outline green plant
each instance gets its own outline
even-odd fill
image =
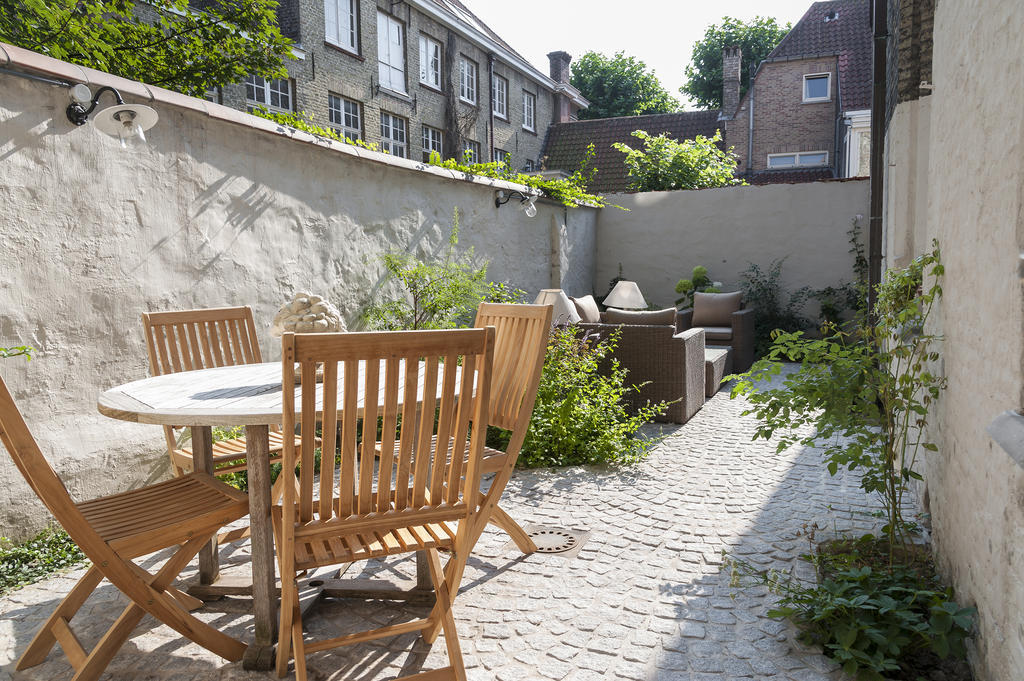
[[[743,561],[728,557],[735,586],[741,586],[746,578],[780,596],[778,605],[767,613],[770,617],[790,619],[801,631],[800,639],[806,643],[818,645],[848,673],[869,681],[882,681],[895,672],[919,672],[914,662],[921,651],[929,651],[943,660],[951,655],[962,658],[965,654],[964,642],[972,630],[974,609],[961,607],[954,601],[952,592],[917,570],[905,567],[882,569],[858,563],[856,553],[804,555],[825,575],[817,586],[808,586],[795,579],[791,573],[757,569]]]
[[[654,136],[642,130],[636,130],[631,134],[642,141],[644,149],[635,149],[621,142],[612,143],[614,148],[626,154],[624,161],[631,181],[631,188],[640,192],[719,187],[746,184],[735,176],[737,158],[729,151],[720,149],[718,144],[722,139],[720,131],[710,138],[699,135],[691,140],[677,141],[665,133]]]
[[[34,349],[29,346],[15,346],[13,347],[0,347],[0,359],[13,358],[13,357],[24,356],[28,362],[31,360],[31,356]]]
[[[367,143],[360,139],[353,139],[344,135],[332,128],[320,126],[314,122],[314,116],[306,112],[290,112],[286,113],[271,111],[262,106],[252,110],[253,115],[273,121],[285,127],[303,131],[323,139],[330,139],[335,141],[360,147],[373,151],[379,151],[379,146],[375,143]]]
[[[760,64],[788,33],[791,24],[779,25],[774,18],[758,16],[747,22],[724,16],[720,25],[713,24],[707,28],[703,38],[694,44],[690,61],[685,70],[687,81],[679,91],[693,100],[697,106],[707,109],[722,108],[723,78],[723,49],[727,47],[741,47],[744,68],[740,68],[740,96],[747,92],[752,71],[747,66]],[[726,111],[725,115],[733,115],[733,111]]]
[[[198,96],[215,87],[243,81],[250,74],[271,78],[286,77],[283,58],[291,58],[291,41],[281,34],[276,15],[277,0],[210,0],[200,3],[183,0],[148,0],[143,11],[135,0],[23,0],[16,3],[5,3],[0,16],[0,40],[62,60],[90,67],[124,77]]]
[[[86,557],[63,529],[57,527],[44,530],[26,542],[16,545],[4,537],[0,537],[0,595],[21,586],[39,581],[61,570],[72,567],[84,561]]]
[[[589,107],[578,112],[581,119],[592,119],[665,113],[679,111],[679,102],[666,91],[653,71],[648,69],[644,62],[620,52],[611,57],[591,50],[571,63],[571,83],[590,103]]]
[[[404,298],[368,305],[364,310],[363,317],[368,327],[382,330],[451,328],[457,326],[468,310],[474,308],[487,295],[486,264],[475,264],[472,249],[460,255],[454,250],[458,243],[459,217],[457,207],[454,212],[453,228],[444,257],[437,261],[427,263],[407,253],[389,253],[381,257],[387,271],[401,282],[407,294]]]
[[[863,216],[858,215],[853,218],[851,226],[848,232],[850,247],[849,252],[853,257],[853,269],[855,276],[854,282],[830,286],[815,291],[810,295],[819,302],[820,308],[819,319],[821,324],[829,323],[837,326],[847,322],[862,323],[866,321],[868,293],[868,264],[863,243],[860,238],[859,222]],[[846,318],[852,310],[852,319]]]
[[[586,341],[579,338],[573,329],[555,327],[551,336],[529,429],[520,454],[519,465],[526,467],[633,463],[643,459],[656,441],[635,436],[641,426],[666,409],[667,403],[649,405],[631,414],[623,403],[623,396],[637,388],[628,384],[627,372],[610,356],[618,342],[618,333],[601,342]],[[606,362],[607,371],[599,371]]]
[[[691,279],[680,279],[674,290],[682,296],[674,301],[677,306],[682,305],[684,309],[693,306],[694,296],[694,292],[716,293],[720,292],[720,288],[708,277],[707,268],[702,266],[697,266],[692,270]]]
[[[527,301],[527,292],[507,282],[492,282],[487,283],[487,293],[485,298],[486,302],[499,303],[521,304]]]
[[[940,358],[933,346],[940,338],[926,332],[928,318],[942,291],[938,282],[943,272],[937,242],[933,251],[914,260],[905,270],[889,270],[879,287],[873,326],[865,323],[847,332],[830,324],[821,340],[802,338],[802,332],[777,332],[768,357],[758,361],[733,389],[733,396],[746,395],[752,406],[743,413],[756,415],[760,421],[754,438],[768,439],[778,434],[778,452],[796,443],[822,447],[829,472],[834,475],[840,468],[860,470],[860,485],[866,492],[879,494],[887,520],[883,529],[892,552],[906,543],[909,524],[903,517],[903,500],[911,480],[922,477],[914,470],[919,450],[936,451],[938,447],[926,440],[929,409],[947,383],[945,378],[932,372],[931,366]],[[786,377],[783,389],[756,390],[756,383],[780,372],[779,358],[786,356],[801,362],[800,370]]]
[[[779,330],[787,332],[805,331],[813,325],[802,313],[803,308],[812,291],[807,287],[802,287],[789,294],[787,299],[781,283],[781,271],[785,257],[772,262],[767,271],[762,270],[758,265],[751,263],[741,275],[744,301],[754,309],[755,339],[755,353],[759,356],[765,356],[772,344],[772,334]]]

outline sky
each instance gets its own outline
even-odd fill
[[[627,2],[606,0],[461,0],[484,22],[543,73],[548,73],[547,53],[561,49],[577,57],[591,50],[611,55],[619,51],[639,59],[654,71],[665,88],[690,108],[678,91],[685,81],[684,70],[689,61],[694,43],[702,38],[707,27],[728,15],[745,21],[757,16],[773,16],[781,25],[797,22],[814,0],[631,0]]]

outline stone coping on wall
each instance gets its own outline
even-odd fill
[[[441,178],[481,185],[494,189],[502,189],[540,195],[538,191],[527,186],[494,178],[472,175],[339,142],[282,125],[273,121],[225,106],[155,86],[127,79],[98,70],[66,62],[23,48],[0,42],[0,68],[18,70],[67,82],[69,86],[78,83],[96,87],[112,86],[124,97],[205,114],[214,119],[260,131],[285,137],[331,151],[406,170],[434,175]]]

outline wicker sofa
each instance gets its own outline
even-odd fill
[[[619,341],[613,356],[629,372],[628,381],[634,384],[647,383],[629,396],[630,407],[636,408],[651,402],[679,400],[669,406],[666,413],[655,418],[656,421],[686,423],[705,403],[705,381],[704,330],[695,328],[676,333],[676,326],[680,323],[636,324],[621,320],[632,314],[643,314],[612,310],[600,313],[601,323],[579,322],[577,326],[581,333],[605,339],[616,329],[622,329]],[[609,312],[615,320],[609,320]]]

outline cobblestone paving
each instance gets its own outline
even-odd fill
[[[745,404],[722,391],[685,426],[662,429],[664,438],[646,462],[621,472],[583,468],[516,473],[502,506],[521,522],[592,532],[575,559],[546,555],[520,556],[503,533],[487,530],[470,562],[455,611],[470,679],[582,681],[622,679],[640,681],[755,679],[814,681],[845,678],[827,658],[795,641],[792,628],[764,615],[772,600],[761,588],[733,589],[723,564],[722,550],[760,566],[794,567],[806,577],[807,567],[796,559],[808,546],[808,532],[864,531],[872,525],[872,500],[859,490],[854,475],[829,476],[817,451],[794,448],[777,455],[773,443],[751,442],[755,419],[741,416]],[[270,673],[248,672],[178,638],[170,629],[147,617],[109,667],[108,679],[247,681],[272,678]],[[57,651],[41,666],[15,674],[12,664],[37,628],[81,574],[80,570],[15,592],[0,602],[0,674],[38,681],[70,678],[70,667]],[[442,639],[429,649],[412,634],[403,637],[311,655],[310,678],[372,681],[447,665]],[[424,608],[365,602],[333,601],[320,604],[306,620],[309,636],[323,637],[422,616]],[[124,603],[114,588],[104,584],[73,622],[87,648],[100,636]],[[200,616],[245,641],[252,634],[245,600],[225,599],[205,607]],[[363,574],[415,575],[414,562],[364,563]],[[225,562],[245,564],[247,545],[233,547]],[[160,561],[159,555],[150,557],[148,568]]]

